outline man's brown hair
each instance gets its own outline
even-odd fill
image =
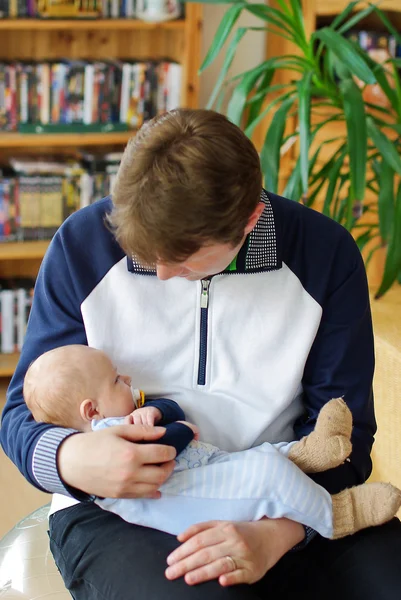
[[[134,254],[143,264],[152,265],[158,262],[175,263],[184,261],[206,244],[228,243],[234,246],[240,243],[249,218],[259,202],[262,185],[262,177],[258,153],[252,143],[241,130],[221,114],[206,110],[177,109],[149,121],[128,144],[123,156],[112,195],[114,207],[109,219],[118,241],[127,254]]]

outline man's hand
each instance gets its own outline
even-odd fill
[[[264,519],[254,522],[239,522],[211,521],[194,525],[178,536],[181,546],[168,556],[167,561],[169,566],[166,571],[166,577],[171,580],[184,576],[186,583],[192,585],[217,578],[222,587],[245,583],[250,585],[261,579],[279,560],[287,552],[304,538],[304,529],[301,524],[284,519]]]
[[[143,425],[153,426],[161,420],[162,414],[160,410],[155,407],[149,406],[151,407],[146,407],[139,408],[135,410],[131,413],[124,419],[124,423],[128,424]]]
[[[174,468],[176,452],[174,447],[148,443],[159,438],[165,433],[165,428],[141,425],[121,425],[94,432],[75,434],[63,440],[58,453],[58,468],[61,479],[67,484],[84,492],[102,497],[121,498],[160,498],[159,488],[171,474]],[[134,443],[147,440],[147,444]]]

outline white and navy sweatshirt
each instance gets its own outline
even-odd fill
[[[105,216],[113,207],[109,197],[71,215],[55,234],[40,269],[22,355],[10,385],[1,428],[1,444],[8,455],[31,483],[40,489],[86,500],[87,496],[65,486],[58,475],[56,459],[59,443],[73,431],[34,422],[22,398],[23,377],[30,363],[43,352],[64,344],[86,344],[106,351],[120,372],[131,375],[134,387],[144,390],[148,398],[165,397],[177,401],[188,419],[199,426],[201,439],[228,451],[242,450],[264,442],[290,441],[312,431],[319,409],[331,398],[343,396],[354,416],[352,461],[316,477],[331,493],[366,480],[371,470],[370,452],[375,430],[372,390],[374,363],[373,337],[366,276],[360,253],[349,233],[337,223],[306,207],[263,191],[265,210],[237,256],[236,263],[207,281],[192,282],[179,277],[163,281],[125,255],[105,223]]]

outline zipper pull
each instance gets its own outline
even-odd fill
[[[202,288],[201,293],[200,308],[204,309],[208,308],[209,292],[210,280],[208,279],[203,279],[202,281],[201,279],[201,284]]]

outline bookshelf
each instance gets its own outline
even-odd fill
[[[141,61],[166,59],[180,63],[182,67],[181,106],[195,109],[198,105],[199,85],[198,71],[200,64],[202,21],[202,5],[192,3],[185,6],[185,18],[159,23],[149,23],[134,19],[93,19],[0,19],[0,62],[21,61],[37,61],[78,60],[101,61],[107,59]],[[2,159],[15,155],[30,156],[55,153],[64,154],[79,148],[95,151],[100,147],[104,152],[122,150],[135,130],[101,133],[29,133],[0,132],[0,154]],[[25,277],[35,277],[50,241],[0,242],[0,278]],[[13,374],[19,357],[18,353],[0,354],[0,378],[9,378]]]
[[[102,133],[50,134],[32,134],[10,133],[0,133],[0,149],[23,148],[28,148],[33,149],[44,146],[57,148],[62,147],[104,146],[115,145],[125,145],[134,134],[134,130],[123,132]]]

